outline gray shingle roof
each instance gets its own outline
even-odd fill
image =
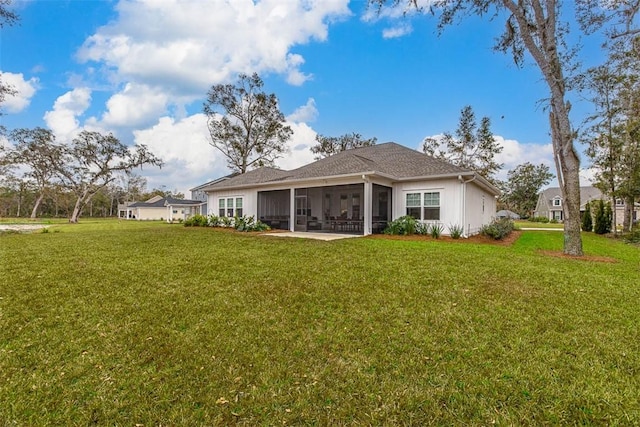
[[[469,171],[433,157],[395,143],[391,142],[382,144],[348,150],[336,154],[319,160],[290,171],[286,171],[265,167],[242,174],[217,183],[207,188],[212,190],[247,185],[328,177],[369,172],[383,174],[398,179],[456,174]]]

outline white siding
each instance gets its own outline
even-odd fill
[[[466,197],[465,232],[470,235],[478,234],[483,225],[489,224],[496,217],[496,208],[497,204],[495,196],[471,182],[466,184]]]

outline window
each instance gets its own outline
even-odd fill
[[[234,198],[219,198],[219,216],[222,217],[226,216],[229,217],[239,216],[239,217],[243,216],[243,198],[237,197],[235,200],[235,206],[234,203]]]
[[[557,207],[560,206],[561,206],[561,200],[560,198],[557,198],[553,199],[553,206]]]
[[[236,210],[235,214],[239,217],[242,217],[243,215],[243,199],[241,198],[237,198],[235,199],[236,203]]]
[[[227,216],[229,217],[233,217],[234,215],[234,199],[232,198],[228,198],[227,201]]]
[[[406,196],[406,215],[410,216],[416,219],[421,219],[421,197],[420,193],[407,193]]]
[[[178,212],[178,211],[174,209],[172,212],[173,214],[177,214]]]
[[[428,193],[424,193],[424,220],[433,220],[437,221],[440,220],[440,192],[430,192]]]

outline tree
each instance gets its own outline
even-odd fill
[[[51,131],[43,128],[38,127],[33,129],[28,129],[24,128],[15,130],[10,133],[10,138],[15,144],[14,148],[8,152],[6,159],[8,163],[15,165],[24,165],[27,169],[23,177],[33,180],[38,195],[32,208],[31,217],[32,219],[36,218],[37,210],[51,185],[57,175],[54,165],[59,164],[63,155],[64,151],[63,147],[55,143],[55,137]]]
[[[502,193],[501,200],[509,209],[514,211],[524,217],[531,216],[535,209],[539,192],[542,187],[548,184],[553,177],[549,170],[548,166],[541,164],[536,166],[528,162],[526,162],[509,171],[507,181],[501,185]]]
[[[318,134],[315,139],[316,139],[317,144],[311,147],[311,153],[318,155],[313,158],[317,160],[333,155],[346,150],[355,148],[375,145],[377,141],[377,138],[363,139],[360,133],[351,133],[349,134],[345,134],[339,137],[329,137]]]
[[[91,199],[99,190],[113,182],[116,178],[116,172],[126,172],[147,164],[162,166],[162,161],[151,153],[145,145],[137,145],[132,148],[126,146],[111,134],[103,135],[98,132],[83,131],[72,142],[61,161],[56,164],[56,169],[63,181],[64,185],[74,193],[76,200],[69,222],[77,223],[82,210]]]
[[[582,230],[588,232],[594,231],[593,230],[593,220],[591,212],[590,203],[586,203],[585,211],[584,211],[582,219]]]
[[[601,198],[598,203],[595,215],[595,222],[593,230],[596,234],[605,234],[611,231],[611,208],[610,204],[605,205]]]
[[[11,5],[11,0],[0,0],[0,28],[2,28],[6,25],[14,25],[19,19],[18,15],[11,11],[5,6]],[[17,92],[14,87],[11,86],[2,82],[2,76],[0,72],[0,107],[4,101],[6,96],[16,95]],[[5,128],[0,124],[0,134],[4,132]],[[0,116],[4,115],[0,108]]]
[[[455,133],[455,138],[451,133],[445,132],[442,140],[427,137],[423,143],[423,151],[427,154],[442,158],[456,165],[466,169],[474,170],[487,179],[495,183],[494,175],[501,169],[502,165],[495,160],[496,155],[503,151],[503,147],[497,144],[490,128],[491,123],[489,117],[482,117],[479,129],[471,106],[465,106],[461,111],[458,127]]]
[[[212,86],[207,95],[207,100],[204,105],[204,111],[208,118],[208,126],[211,138],[211,145],[220,151],[227,159],[227,164],[232,171],[244,173],[251,167],[270,165],[286,151],[286,143],[293,133],[290,127],[285,125],[285,118],[279,108],[275,94],[267,94],[262,91],[263,81],[255,72],[252,76],[241,74],[236,85],[220,84]]]
[[[438,27],[441,32],[447,27],[457,22],[460,17],[475,15],[496,17],[505,16],[505,30],[494,46],[497,51],[511,54],[517,66],[523,66],[525,53],[529,53],[538,67],[549,90],[549,120],[558,180],[564,202],[564,253],[576,256],[583,255],[582,240],[580,231],[580,187],[579,178],[580,160],[574,145],[575,132],[572,126],[569,114],[571,106],[567,99],[567,92],[570,85],[569,75],[574,65],[564,37],[568,30],[568,26],[560,21],[561,15],[561,5],[559,0],[437,0],[432,3],[431,11],[440,13]],[[369,0],[380,7],[388,0]],[[399,0],[391,0],[396,7],[405,1]],[[409,4],[417,7],[417,0],[408,0]]]

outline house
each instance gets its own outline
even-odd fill
[[[564,218],[562,193],[560,187],[551,187],[540,193],[534,213],[534,217],[545,217],[551,220],[555,220],[562,222]],[[580,187],[580,210],[581,214],[585,211],[587,203],[598,200],[609,201],[600,190],[592,186]],[[615,207],[615,218],[616,224],[623,224],[625,204],[623,200],[616,200]],[[640,205],[636,204],[633,214],[633,221],[636,221],[640,216]]]
[[[157,195],[144,202],[135,202],[119,205],[119,218],[139,220],[165,220],[168,222],[184,220],[196,214],[204,214],[207,212],[200,208],[205,204],[201,201],[195,200],[176,199],[171,197],[164,197]]]
[[[445,226],[444,234],[450,234],[449,226],[463,227],[465,235],[475,234],[495,217],[498,189],[478,174],[395,143],[386,143],[377,145],[347,150],[290,171],[264,167],[225,179],[202,188],[207,195],[208,214],[220,216],[253,216],[274,228],[295,231],[308,231],[367,234],[382,232],[389,221],[409,215],[425,223],[436,223]]]
[[[227,179],[236,175],[237,174],[231,174],[205,183],[190,189],[191,195],[191,200],[197,200],[202,202],[201,209],[202,213],[206,215],[208,211],[207,206],[207,195],[203,188],[205,188],[221,181]]]

